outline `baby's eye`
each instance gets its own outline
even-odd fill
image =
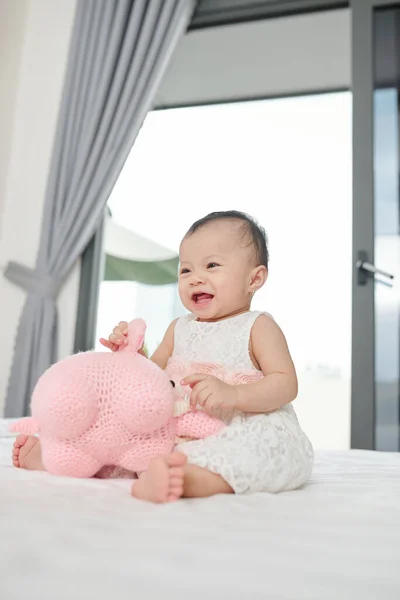
[[[210,262],[212,263],[208,263],[207,267],[208,269],[212,269],[216,267],[220,266],[220,265],[214,262]]]
[[[181,269],[181,273],[180,271],[181,275],[182,275],[186,274],[190,272],[189,269],[185,268]]]

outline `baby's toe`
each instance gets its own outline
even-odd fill
[[[181,485],[170,489],[168,496],[168,501],[171,502],[175,501],[182,497],[183,493],[183,485]]]
[[[184,472],[182,467],[171,467],[170,470],[169,486],[168,495],[168,501],[174,501],[182,497],[183,493],[183,484]]]
[[[19,467],[20,465],[19,460],[20,450],[20,446],[16,444],[16,441],[13,446],[12,455],[12,462],[15,467]]]
[[[185,465],[187,461],[187,457],[181,453],[175,452],[166,457],[167,463],[171,469],[177,468],[181,468]]]
[[[27,441],[29,436],[24,434],[19,434],[15,440],[14,444],[14,448],[20,448],[23,446],[24,446]]]
[[[183,478],[181,477],[173,477],[175,478],[171,478],[169,484],[169,488],[174,487],[182,485],[183,481]]]
[[[183,478],[183,468],[181,467],[173,467],[169,469],[170,478]]]

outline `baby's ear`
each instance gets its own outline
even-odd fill
[[[146,329],[146,325],[143,319],[135,319],[129,323],[128,328],[128,334],[127,338],[128,344],[125,348],[132,352],[137,352],[143,348],[144,342]]]
[[[250,284],[250,290],[254,293],[262,287],[265,283],[268,277],[268,272],[267,268],[263,265],[259,265],[253,270],[251,279]]]

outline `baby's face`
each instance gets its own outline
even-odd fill
[[[228,221],[217,221],[205,225],[193,234],[183,240],[180,249],[179,291],[183,306],[201,320],[212,321],[238,314],[249,309],[252,295],[251,282],[255,265],[251,247],[246,247],[241,234],[241,224]]]

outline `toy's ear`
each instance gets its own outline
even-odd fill
[[[128,337],[127,335],[128,343],[124,349],[134,353],[136,353],[143,348],[144,343],[146,328],[145,322],[141,319],[135,319],[129,323],[128,328]]]

